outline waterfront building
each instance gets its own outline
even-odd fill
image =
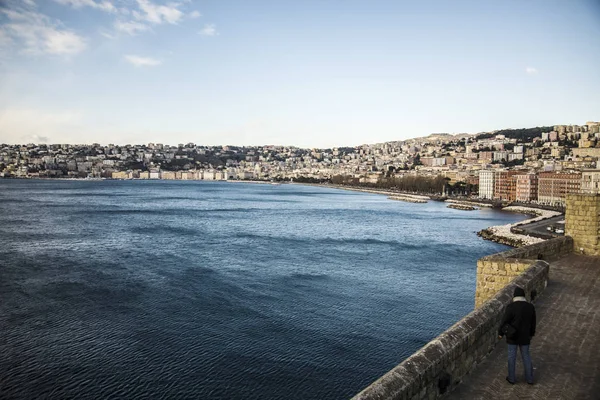
[[[490,170],[480,170],[479,173],[479,197],[483,199],[493,199],[494,193],[494,171]]]
[[[161,179],[168,180],[174,180],[176,177],[176,173],[172,171],[161,171],[160,174]]]
[[[117,172],[112,172],[112,179],[131,179],[132,177],[132,176],[130,171],[119,171]]]
[[[538,175],[538,202],[550,205],[563,206],[565,203],[566,195],[580,192],[581,186],[581,180],[582,176],[581,172],[540,172]]]
[[[528,173],[526,174],[520,174],[515,176],[516,182],[516,201],[529,202],[537,200],[538,194],[538,176],[534,173]]]
[[[494,181],[494,199],[502,200],[507,201],[514,201],[516,198],[516,181],[515,176],[523,172],[519,171],[506,170],[495,172]]]

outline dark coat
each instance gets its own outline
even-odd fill
[[[516,329],[516,333],[511,336],[507,336],[507,343],[515,345],[529,345],[531,338],[535,335],[536,325],[536,318],[535,307],[530,303],[526,301],[514,301],[507,306],[507,307],[503,318],[499,328],[498,336],[503,336],[502,327],[505,323],[508,323]]]

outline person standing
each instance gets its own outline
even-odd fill
[[[535,334],[536,326],[536,317],[535,308],[532,303],[527,302],[524,289],[517,286],[514,291],[513,301],[507,306],[498,333],[500,340],[505,334],[508,346],[508,375],[506,379],[511,385],[516,382],[515,371],[515,367],[517,352],[518,348],[521,354],[525,372],[525,377],[528,384],[533,384],[533,367],[529,350],[531,339]]]

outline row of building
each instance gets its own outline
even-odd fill
[[[532,202],[540,204],[556,206],[564,206],[566,195],[572,193],[600,193],[600,169],[578,171],[556,171],[534,172],[519,170],[502,170],[498,171],[488,170],[479,171],[479,197],[483,199],[499,200],[507,202],[517,201],[522,202]]]
[[[112,179],[143,179],[180,180],[221,180],[238,179],[237,175],[234,171],[210,169],[206,170],[171,171],[156,169],[152,169],[148,171],[134,170],[112,172]],[[244,177],[244,179],[251,179],[251,177]]]

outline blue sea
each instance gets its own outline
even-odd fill
[[[477,259],[507,247],[480,239],[475,233],[484,227],[523,220],[525,216],[491,210],[463,211],[448,209],[444,203],[415,204],[389,200],[384,196],[322,187],[216,182],[156,181],[90,181],[0,180],[0,399],[122,398],[127,399],[346,399],[360,391],[473,309]]]

